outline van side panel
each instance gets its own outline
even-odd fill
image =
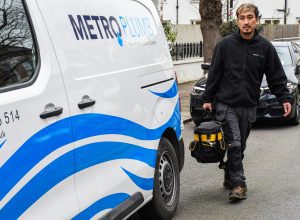
[[[178,92],[167,43],[157,13],[153,4],[150,0],[141,1],[131,0],[92,0],[83,2],[78,0],[38,0],[38,4],[56,52],[66,89],[72,118],[75,149],[75,184],[81,212],[76,218],[84,218],[99,217],[136,192],[141,192],[147,202],[152,195],[157,148],[162,135],[167,128],[172,128],[177,135],[177,139],[181,138]],[[90,103],[88,107],[78,108],[83,103]]]

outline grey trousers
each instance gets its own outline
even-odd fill
[[[228,178],[233,186],[246,186],[243,164],[244,152],[246,148],[246,142],[250,132],[251,123],[255,122],[256,111],[256,107],[234,107],[226,105],[221,103],[216,103],[216,119],[224,123],[222,127],[224,132],[226,144],[228,144],[227,155],[227,159],[225,169],[225,178]]]

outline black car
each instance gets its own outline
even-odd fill
[[[300,97],[299,93],[300,87],[300,82],[299,78],[300,72],[300,46],[293,42],[272,42],[278,54],[282,64],[288,80],[287,86],[293,98],[292,109],[292,113],[288,118],[284,118],[283,115],[284,110],[282,104],[279,103],[274,95],[270,93],[265,76],[264,77],[261,86],[261,90],[259,104],[257,107],[256,116],[256,120],[267,119],[279,119],[288,120],[289,123],[293,125],[298,125],[300,118],[299,114],[300,108]],[[211,116],[207,112],[202,109],[203,101],[203,95],[205,88],[207,79],[207,75],[205,75],[197,81],[194,85],[190,94],[190,112],[193,122],[198,126],[201,122],[211,120]],[[205,64],[201,66],[205,70],[209,70],[209,64]]]

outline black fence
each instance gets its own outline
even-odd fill
[[[185,59],[198,57],[202,57],[203,55],[203,44],[201,40],[199,43],[176,43],[171,45],[171,55],[173,60],[180,60]]]

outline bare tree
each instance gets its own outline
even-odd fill
[[[220,0],[200,0],[199,6],[199,10],[201,17],[201,24],[200,24],[203,37],[203,42],[204,62],[211,62],[212,57],[214,48],[217,42],[219,41],[220,37],[219,28],[222,23],[222,1]]]
[[[20,0],[2,0],[0,8],[0,46],[17,46],[26,47],[31,46],[28,40],[31,40],[31,34],[30,29],[28,25],[26,15]]]

